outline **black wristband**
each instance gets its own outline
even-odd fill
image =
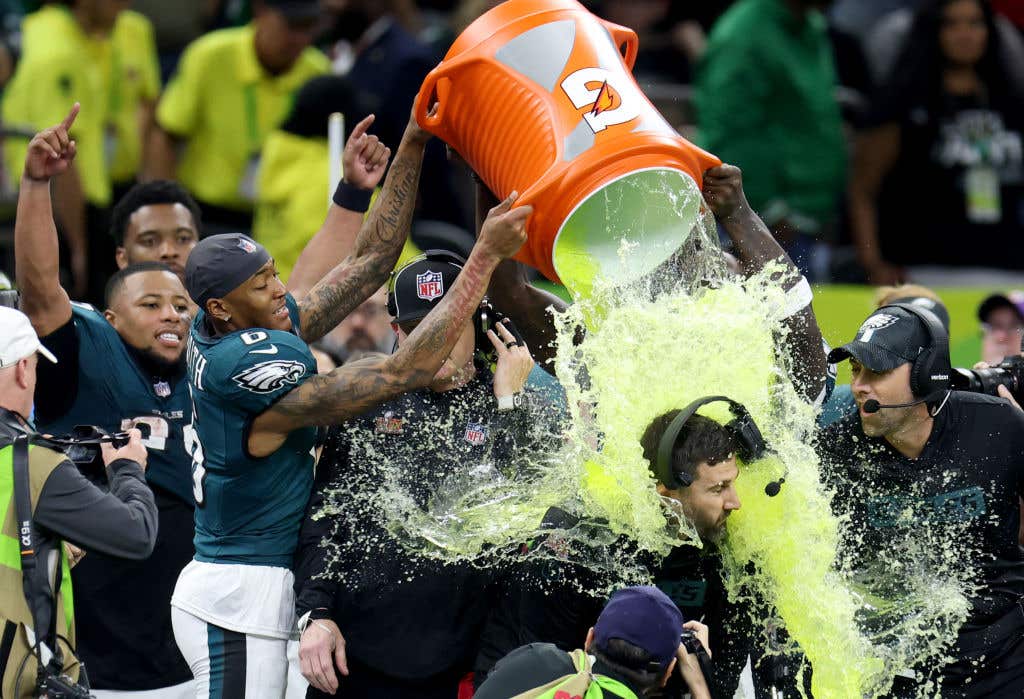
[[[331,619],[332,617],[331,610],[327,608],[315,608],[309,611],[309,620],[311,621],[321,619]]]
[[[370,205],[371,199],[373,194],[373,190],[367,190],[350,185],[343,180],[338,185],[333,196],[333,202],[338,206],[356,212],[363,213],[367,211]]]

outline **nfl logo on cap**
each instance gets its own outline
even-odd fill
[[[444,292],[442,273],[429,271],[416,275],[417,287],[417,297],[427,301],[431,301],[442,296]]]
[[[237,241],[237,246],[245,252],[249,254],[256,252],[257,248],[255,244],[251,241],[245,238],[239,238]]]

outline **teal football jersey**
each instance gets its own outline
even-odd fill
[[[278,451],[258,459],[248,454],[247,439],[252,421],[283,396],[316,374],[316,363],[307,344],[298,336],[299,314],[293,297],[286,298],[295,333],[255,328],[211,338],[205,330],[205,313],[200,311],[191,329],[187,352],[189,383],[193,404],[193,423],[186,427],[186,447],[193,456],[192,483],[196,506],[195,556],[198,561],[290,567],[303,514],[312,486],[316,428],[304,428],[293,431]]]
[[[143,372],[117,332],[99,311],[86,304],[74,303],[72,307],[72,320],[79,343],[77,375],[78,387],[74,402],[65,414],[39,421],[39,432],[57,435],[70,433],[76,425],[96,425],[110,432],[120,431],[140,422],[149,426],[149,435],[144,441],[148,453],[146,475],[147,481],[176,495],[191,505],[193,501],[190,472],[192,460],[184,447],[183,430],[190,418],[188,383],[183,373],[177,380],[154,380]]]

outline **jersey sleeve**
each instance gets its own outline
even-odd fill
[[[254,329],[223,340],[226,346],[220,347],[207,370],[207,390],[233,405],[251,414],[262,413],[285,395],[317,373],[315,360],[305,342],[290,332]]]
[[[122,340],[116,331],[101,313],[89,304],[72,302],[72,317],[79,343],[80,352],[96,356],[114,357],[115,344],[121,344]]]
[[[176,73],[170,80],[157,108],[156,119],[161,128],[176,136],[188,137],[195,131],[199,122],[204,61],[201,47],[194,44],[185,50]]]

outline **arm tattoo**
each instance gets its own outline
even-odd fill
[[[384,284],[400,255],[411,225],[423,155],[423,145],[404,138],[388,174],[380,198],[361,227],[356,239],[354,252],[318,282],[300,304],[301,333],[304,340],[311,343],[316,341],[332,329]]]
[[[481,300],[496,262],[478,255],[471,255],[456,281],[437,307],[428,314],[394,355],[370,357],[338,368],[328,374],[314,376],[279,400],[268,412],[275,418],[273,430],[282,433],[301,426],[335,424],[362,413],[373,406],[407,391],[427,386],[446,359]]]

